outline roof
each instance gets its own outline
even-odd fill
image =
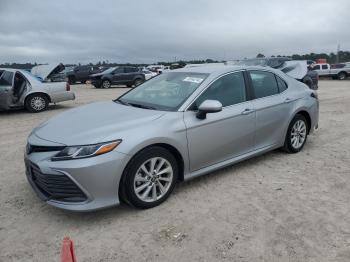
[[[255,66],[245,66],[225,65],[219,65],[215,66],[211,65],[210,66],[206,66],[192,67],[178,69],[170,71],[171,72],[185,72],[202,73],[219,75],[234,71],[244,70],[249,69],[264,70],[275,71],[274,69],[269,67]]]

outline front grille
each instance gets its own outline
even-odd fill
[[[29,154],[37,152],[45,152],[60,151],[66,147],[64,146],[44,146],[32,145],[28,143],[27,142],[26,150],[27,154]]]
[[[56,200],[66,202],[82,202],[88,199],[83,192],[68,176],[64,175],[55,175],[43,174],[38,166],[30,162],[30,177],[32,181],[40,192],[46,197],[51,200]]]

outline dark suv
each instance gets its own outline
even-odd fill
[[[70,84],[74,84],[77,82],[85,83],[86,81],[90,79],[89,75],[101,72],[100,68],[96,66],[89,66],[85,65],[87,66],[75,66],[73,70],[66,72],[66,77],[67,77]]]
[[[136,67],[125,66],[116,67],[110,68],[100,73],[94,74],[90,76],[91,82],[96,88],[109,88],[112,84],[121,85],[127,85],[128,87],[132,87],[132,85],[137,86],[145,81],[145,76],[140,69]]]

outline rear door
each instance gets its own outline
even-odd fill
[[[252,103],[248,97],[246,87],[246,80],[242,72],[234,72],[223,76],[219,78],[210,85],[195,101],[188,111],[184,112],[184,119],[187,129],[188,147],[190,158],[190,169],[193,171],[227,160],[236,156],[244,154],[254,149],[255,115]],[[196,111],[199,105],[204,101],[209,99],[221,102],[224,109],[220,112],[208,114],[205,119],[198,119],[196,116]]]
[[[131,82],[129,83],[133,82],[135,75],[135,73],[139,70],[135,67],[126,67],[125,70],[125,75],[124,80],[127,82]]]
[[[256,112],[256,123],[255,146],[255,150],[279,144],[284,140],[284,131],[292,109],[291,106],[292,100],[285,91],[287,89],[287,85],[284,80],[269,71],[251,70],[249,73],[254,99],[252,102]],[[280,82],[280,89],[278,83],[278,82]]]
[[[115,69],[112,74],[112,81],[114,84],[118,84],[122,82],[124,78],[125,70],[124,72],[124,67],[119,67]]]
[[[0,108],[4,109],[8,109],[13,103],[13,89],[12,91],[13,84],[14,74],[15,73],[4,70],[6,71],[3,71],[0,77]]]

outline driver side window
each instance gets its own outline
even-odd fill
[[[235,72],[237,73],[232,73],[224,76],[218,79],[207,88],[200,96],[195,102],[195,103],[192,107],[195,111],[203,101],[208,100],[215,100],[220,101],[223,107],[229,106],[240,103],[246,101],[246,94],[244,78],[242,72]]]

